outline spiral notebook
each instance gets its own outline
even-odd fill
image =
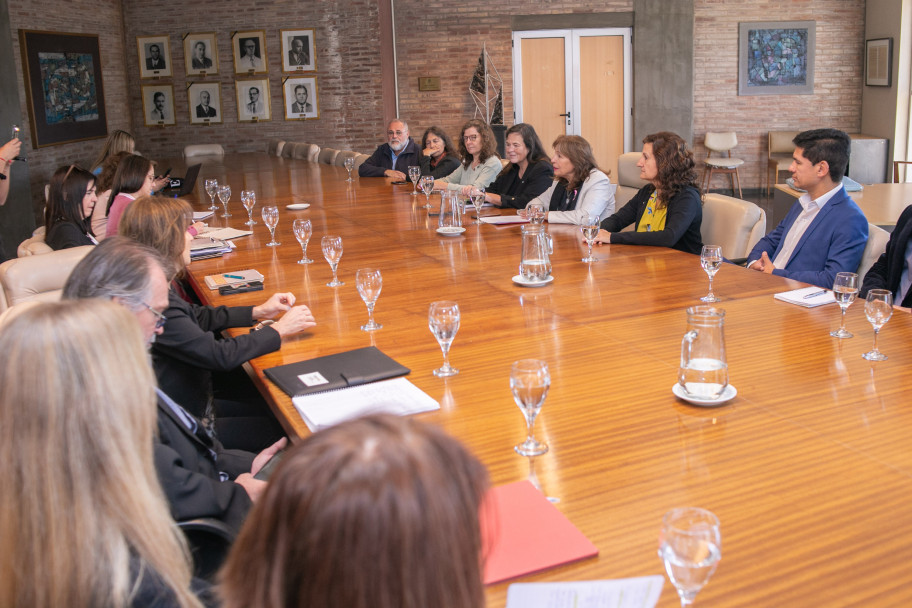
[[[267,369],[264,371],[265,375],[291,397],[335,390],[378,381],[408,374],[410,370],[386,355],[375,347],[371,346]]]

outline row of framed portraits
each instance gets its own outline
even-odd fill
[[[266,34],[264,30],[231,32],[230,37],[235,74],[249,74],[268,73],[268,61],[266,45]],[[312,71],[316,70],[314,29],[280,30],[282,71],[292,73]],[[205,76],[219,73],[217,33],[188,33],[183,39],[185,69],[188,77]],[[141,78],[167,78],[173,75],[169,35],[137,37],[138,58]]]
[[[284,120],[302,120],[319,118],[316,77],[288,77],[283,81]],[[187,84],[187,95],[190,124],[199,125],[218,124],[223,122],[221,82],[192,82]],[[268,78],[236,80],[235,91],[239,122],[259,122],[272,120]],[[173,85],[169,84],[142,85],[143,114],[146,126],[167,126],[176,124],[176,118]]]

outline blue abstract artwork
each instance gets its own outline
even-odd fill
[[[99,107],[93,60],[92,54],[77,52],[38,52],[38,63],[43,94],[45,120],[48,125],[99,120]]]
[[[809,30],[804,28],[801,29],[748,29],[747,52],[747,87],[770,87],[806,85],[808,80]]]

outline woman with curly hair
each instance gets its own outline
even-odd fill
[[[496,152],[496,142],[493,132],[485,122],[477,119],[471,119],[464,124],[461,130],[462,135],[458,148],[462,163],[451,173],[443,178],[435,180],[435,189],[459,190],[466,194],[474,188],[484,188],[491,184],[503,168]]]
[[[431,126],[424,133],[421,140],[422,153],[419,157],[419,164],[422,176],[431,175],[436,179],[448,176],[459,167],[460,163],[456,155],[456,150],[448,134],[437,126]]]
[[[603,221],[596,242],[668,247],[689,253],[700,254],[702,247],[701,231],[702,207],[700,192],[695,186],[696,174],[693,155],[682,138],[672,132],[660,132],[644,137],[642,156],[637,165],[640,169],[640,178],[652,182],[645,186],[622,208],[613,215]],[[637,231],[619,232],[634,222]]]

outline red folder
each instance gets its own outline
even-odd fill
[[[483,542],[485,552],[484,584],[491,584],[597,555],[599,550],[539,491],[527,479],[491,489],[486,497],[480,513]]]

